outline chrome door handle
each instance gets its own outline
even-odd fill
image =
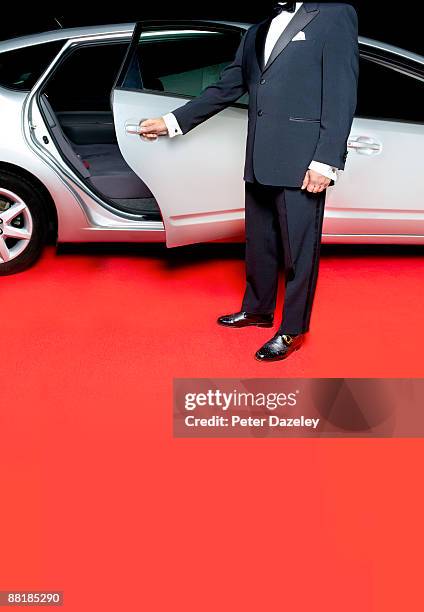
[[[367,155],[374,155],[380,153],[382,150],[382,144],[368,137],[361,137],[353,137],[348,140],[348,148],[355,150],[358,154]]]
[[[140,125],[148,119],[144,118],[140,120],[138,124],[134,124],[130,122],[126,123],[125,126],[125,130],[127,134],[141,135],[141,130]]]
[[[127,124],[125,127],[125,130],[127,134],[141,135],[141,130],[140,125],[131,124]]]

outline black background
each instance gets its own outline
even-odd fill
[[[5,39],[13,36],[56,28],[55,16],[66,27],[94,24],[126,22],[147,19],[227,19],[254,23],[266,17],[269,13],[274,1],[226,2],[220,0],[192,3],[180,1],[162,2],[155,1],[151,2],[140,2],[141,9],[134,9],[134,3],[127,5],[121,1],[116,3],[119,9],[95,10],[95,5],[88,3],[75,3],[73,10],[59,5],[44,16],[39,13],[32,15],[23,10],[19,15],[3,15],[0,24],[0,38]],[[361,35],[366,36],[394,44],[418,53],[424,54],[423,20],[424,16],[423,2],[412,4],[408,2],[375,2],[362,0],[350,3],[358,10]]]

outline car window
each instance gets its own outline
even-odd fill
[[[122,43],[86,45],[78,48],[72,52],[65,58],[49,81],[46,90],[51,105],[57,112],[74,111],[110,111],[110,93],[128,47],[128,43]]]
[[[367,58],[361,58],[360,74],[358,94],[357,116],[380,119],[389,119],[416,122],[424,122],[424,82]]]
[[[218,81],[222,71],[233,61],[240,42],[242,33],[238,31],[218,32],[214,31],[200,31],[195,33],[159,34],[151,37],[147,36],[141,37],[137,50],[138,64],[141,75],[141,87],[149,90],[158,91],[172,95],[191,97],[197,96],[208,86]],[[133,61],[132,66],[133,71],[137,69]],[[132,81],[127,79],[127,83]]]
[[[65,41],[53,42],[29,46],[19,49],[0,53],[0,85],[11,89],[23,91],[30,91],[37,81],[41,76],[63,47]]]

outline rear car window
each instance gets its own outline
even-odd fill
[[[20,49],[0,53],[0,86],[20,91],[30,91],[37,81],[63,47],[64,41],[56,41],[41,44],[28,46]]]

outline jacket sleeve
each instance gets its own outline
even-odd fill
[[[347,142],[353,121],[357,103],[357,93],[359,69],[358,22],[356,11],[351,5],[344,5],[329,30],[323,51],[323,85],[321,123],[319,139],[313,160],[333,166],[343,170],[345,166],[347,155]]]
[[[200,95],[173,111],[172,111],[184,135],[203,122],[235,102],[246,93],[247,89],[242,66],[246,32],[243,36],[240,44],[237,50],[235,58],[232,63],[223,70],[217,82],[205,88]]]

